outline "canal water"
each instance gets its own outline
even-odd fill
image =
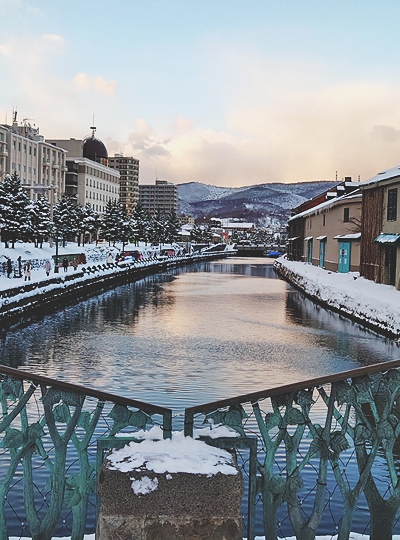
[[[121,286],[37,319],[29,324],[21,325],[1,334],[0,363],[28,371],[171,408],[174,412],[174,429],[182,429],[184,408],[191,406],[372,364],[400,358],[400,348],[395,342],[363,329],[350,321],[315,305],[290,285],[276,276],[271,259],[230,258],[219,261],[198,263],[189,267],[147,277],[135,283]],[[354,522],[360,532],[364,530],[367,508],[363,501],[360,515]],[[262,532],[261,511],[258,505],[256,525],[258,535]],[[331,502],[330,513],[340,516],[338,503]],[[22,530],[19,521],[15,520],[9,533]],[[332,531],[335,521],[325,524],[324,535]],[[88,530],[94,527],[94,511],[87,521]],[[278,457],[284,469],[285,455]],[[0,464],[0,472],[8,464]],[[17,508],[15,501],[11,519]],[[22,505],[17,511],[23,515]]]
[[[30,324],[12,329],[1,336],[0,362],[9,366],[172,408],[177,415],[186,407],[371,364],[400,358],[400,348],[395,342],[363,329],[350,321],[315,305],[290,285],[276,276],[271,260],[259,258],[232,258],[219,261],[199,263],[189,267],[147,277],[135,283],[125,285],[41,318]]]

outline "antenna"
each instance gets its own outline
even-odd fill
[[[338,176],[338,171],[336,171],[336,175],[335,179],[337,182]]]
[[[96,133],[96,128],[94,124],[94,112],[93,114],[93,122],[91,127],[90,128],[92,131],[92,136],[94,139],[95,131]]]

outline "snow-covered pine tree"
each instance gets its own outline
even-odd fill
[[[42,248],[44,240],[48,238],[50,230],[50,204],[48,199],[42,194],[36,201],[32,201],[30,209],[30,219],[31,233],[35,243],[35,247],[39,247]]]
[[[147,210],[144,209],[142,205],[138,203],[133,211],[132,216],[135,222],[135,230],[134,237],[136,242],[141,241],[145,242],[147,244],[150,238],[151,221],[151,217]]]
[[[104,237],[109,243],[110,246],[112,241],[115,246],[115,243],[118,239],[119,235],[119,231],[121,223],[121,216],[122,208],[120,204],[116,201],[109,200],[106,205],[104,213],[100,216],[101,222],[101,233]]]
[[[53,220],[55,228],[58,232],[58,236],[62,238],[64,247],[66,245],[67,237],[70,236],[75,236],[77,233],[77,214],[75,209],[75,205],[70,196],[66,194],[64,194],[59,202],[54,206],[53,213]]]
[[[9,240],[13,249],[17,239],[22,239],[28,235],[30,230],[30,216],[29,209],[30,201],[26,191],[22,188],[20,179],[16,173],[6,176],[0,186],[0,205],[2,236],[7,248]]]
[[[100,219],[100,215],[91,207],[90,203],[86,203],[85,207],[83,207],[83,224],[82,226],[84,230],[83,241],[84,243],[85,234],[88,233],[91,238],[95,238],[97,243],[98,236],[98,232],[101,226]]]
[[[179,240],[179,232],[181,228],[178,218],[175,212],[173,212],[166,215],[166,242],[171,243]]]

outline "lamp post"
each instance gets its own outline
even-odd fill
[[[55,238],[56,243],[55,260],[54,273],[59,273],[58,260],[58,239],[59,241],[58,234],[58,229],[56,229],[56,240]]]

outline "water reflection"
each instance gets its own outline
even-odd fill
[[[1,363],[54,377],[174,408],[178,412],[187,406],[344,370],[374,362],[389,360],[400,356],[398,347],[390,341],[363,330],[352,323],[315,305],[283,281],[276,278],[271,261],[263,259],[232,259],[224,262],[201,263],[192,267],[148,277],[134,284],[121,286],[30,324],[13,329],[5,334],[1,343],[0,358]]]

